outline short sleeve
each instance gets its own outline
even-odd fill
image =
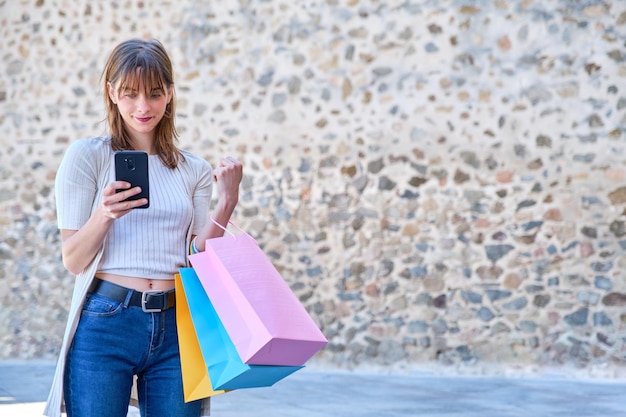
[[[199,234],[209,218],[210,207],[211,203],[213,183],[213,173],[211,165],[205,160],[194,155],[185,154],[185,157],[190,164],[193,175],[192,193],[193,211],[193,223],[191,226],[191,233],[195,235]]]
[[[96,171],[98,167],[95,161],[95,150],[89,147],[86,140],[80,140],[71,144],[67,150],[58,169],[55,180],[55,191],[57,215],[57,221],[59,229],[79,230],[89,219],[98,188],[98,176]]]

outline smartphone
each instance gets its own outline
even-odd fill
[[[147,152],[130,150],[124,150],[122,151],[116,151],[114,155],[115,161],[115,172],[116,180],[130,182],[131,188],[137,186],[141,187],[141,192],[123,201],[148,198],[148,203],[137,208],[149,208],[149,188],[148,165],[148,157]]]

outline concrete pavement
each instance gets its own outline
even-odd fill
[[[213,398],[212,413],[215,417],[435,417],[626,417],[626,379],[575,379],[558,376],[530,377],[481,377],[437,375],[436,371],[429,371],[390,375],[374,373],[320,370],[308,367],[279,382],[272,387],[235,391]],[[0,417],[40,417],[54,369],[52,362],[26,361],[0,361]],[[136,409],[131,408],[128,416],[140,416]]]

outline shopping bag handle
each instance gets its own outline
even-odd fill
[[[225,227],[215,220],[213,216],[211,214],[210,219],[213,223],[232,236],[235,240],[237,239],[237,235],[236,235]],[[241,228],[236,224],[233,221],[229,220],[228,223],[233,226],[238,230],[249,237],[252,238],[246,231]]]

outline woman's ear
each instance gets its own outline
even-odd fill
[[[167,90],[167,104],[171,103],[172,99],[173,99],[174,91],[174,86],[173,84],[169,86]]]
[[[114,104],[117,104],[117,99],[116,92],[113,86],[110,82],[107,82],[107,86],[108,92],[109,97]]]

